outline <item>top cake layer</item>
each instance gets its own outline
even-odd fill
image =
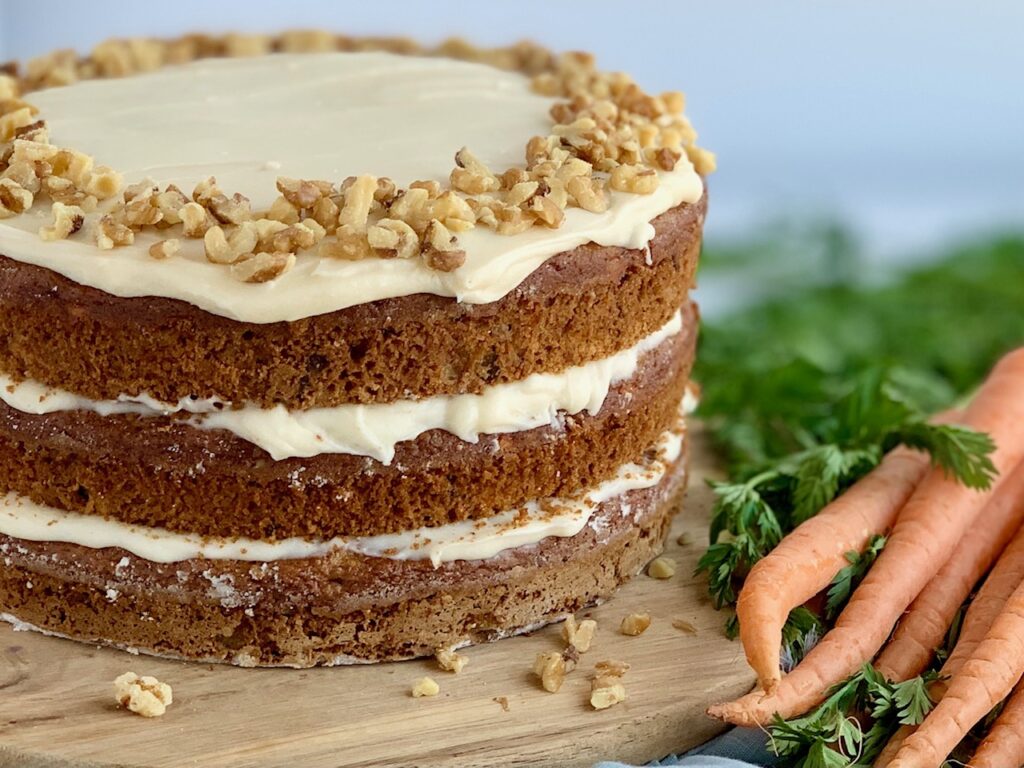
[[[655,170],[658,180],[641,194],[627,193],[629,172],[652,172],[646,152],[659,146],[649,135],[624,151],[607,136],[617,118],[603,128],[560,97],[542,96],[528,75],[467,61],[379,52],[322,53],[199,60],[129,77],[86,81],[27,94],[25,100],[40,111],[19,121],[44,118],[51,146],[72,148],[119,172],[126,187],[149,178],[160,191],[172,183],[187,194],[211,175],[227,197],[245,195],[256,217],[279,203],[277,179],[389,178],[400,189],[437,183],[430,196],[451,186],[454,154],[466,146],[473,152],[458,164],[485,168],[486,189],[457,190],[459,214],[440,218],[446,236],[456,236],[460,265],[438,267],[425,258],[399,258],[374,248],[357,256],[298,247],[287,271],[262,285],[243,282],[224,264],[209,261],[210,237],[184,238],[164,220],[134,233],[131,242],[103,252],[82,252],[81,235],[44,244],[35,233],[53,220],[48,199],[39,194],[31,212],[0,222],[0,254],[53,270],[74,281],[120,297],[157,296],[184,300],[209,313],[260,324],[315,316],[382,299],[426,293],[484,304],[503,298],[550,257],[588,242],[638,249],[655,235],[651,220],[671,208],[701,199],[703,182],[685,152],[672,150]],[[581,202],[561,189],[563,214],[549,209],[555,193],[526,178],[528,141],[548,141],[546,159],[554,158],[559,169],[582,161],[600,184],[613,177],[601,205]],[[546,226],[486,225],[481,201],[493,194],[508,196],[517,179],[527,182],[511,203],[517,218],[534,206]],[[83,232],[88,233],[102,214],[123,203],[117,194],[84,215]],[[171,258],[153,259],[149,247],[169,237],[181,240],[181,250]],[[389,199],[378,212],[355,218],[355,230],[399,213]],[[585,145],[597,134],[624,156],[615,161]],[[345,220],[352,190],[332,189]],[[14,160],[37,149],[14,141]],[[23,138],[35,138],[28,125],[19,125],[6,119]],[[414,227],[425,248],[432,239],[424,227]],[[234,221],[213,221],[230,237]],[[678,118],[666,113],[649,121],[650,126]],[[316,213],[301,209],[295,217],[294,224]],[[510,180],[501,175],[507,168],[519,175]],[[586,150],[594,163],[580,160]]]

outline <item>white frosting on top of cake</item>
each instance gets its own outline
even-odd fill
[[[129,184],[149,177],[162,187],[171,182],[186,190],[213,174],[223,190],[248,195],[256,208],[268,206],[276,196],[275,179],[281,176],[339,181],[354,174],[389,176],[401,186],[420,179],[446,181],[458,149],[465,145],[493,169],[524,165],[525,144],[534,135],[549,135],[551,99],[531,92],[526,76],[470,62],[382,53],[323,53],[205,60],[120,79],[93,80],[30,94],[49,128],[51,143],[92,154],[97,162],[122,171]],[[672,172],[661,172],[659,188],[650,196],[612,192],[609,211],[597,215],[571,207],[557,231],[536,227],[515,236],[503,236],[481,226],[458,235],[467,256],[464,266],[447,273],[428,268],[420,259],[367,259],[351,262],[302,253],[295,268],[267,284],[241,283],[225,267],[205,261],[201,240],[183,240],[181,254],[157,261],[146,253],[158,235],[138,233],[134,244],[104,252],[82,242],[90,227],[67,241],[41,242],[36,231],[50,220],[48,204],[0,223],[0,254],[51,269],[77,282],[121,297],[160,296],[184,300],[214,314],[258,324],[299,319],[385,298],[429,292],[471,303],[487,303],[503,298],[552,255],[591,241],[608,246],[643,248],[655,234],[650,220],[680,203],[699,200],[704,183],[684,154]]]
[[[522,380],[486,387],[481,393],[448,395],[378,404],[349,404],[292,411],[281,405],[266,409],[250,404],[234,410],[221,400],[186,398],[174,404],[160,402],[148,396],[123,396],[117,400],[95,401],[30,380],[15,384],[9,376],[0,372],[0,400],[23,413],[38,414],[75,410],[90,410],[105,416],[117,413],[157,416],[180,412],[192,413],[187,422],[201,429],[225,429],[267,451],[274,460],[334,453],[370,456],[388,465],[393,460],[396,445],[434,429],[443,429],[468,442],[476,444],[481,434],[513,433],[559,422],[559,414],[598,413],[612,385],[633,377],[643,354],[679,332],[683,324],[679,311],[665,325],[636,344],[609,357],[553,373],[536,373]]]
[[[451,561],[488,559],[508,549],[532,545],[550,536],[572,537],[584,528],[600,504],[619,502],[621,515],[632,512],[621,498],[628,491],[655,487],[682,453],[684,434],[681,430],[664,432],[656,445],[657,457],[642,464],[629,463],[620,467],[614,475],[578,498],[535,501],[481,520],[472,520],[384,535],[313,540],[295,537],[272,542],[245,538],[221,539],[172,532],[162,529],[131,525],[94,516],[58,510],[12,494],[0,497],[0,533],[22,540],[71,543],[95,549],[117,547],[149,561],[167,563],[199,558],[266,562],[322,556],[338,548],[375,557],[403,560],[431,560],[435,566]]]

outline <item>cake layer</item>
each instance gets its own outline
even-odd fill
[[[491,559],[448,562],[436,568],[427,560],[395,560],[337,551],[324,557],[264,563],[197,560],[160,565],[115,549],[93,549],[73,544],[29,542],[0,535],[0,550],[6,566],[0,570],[0,617],[52,633],[161,655],[250,666],[307,666],[401,659],[432,654],[436,649],[488,641],[557,620],[604,598],[659,553],[686,475],[682,460],[655,487],[630,491],[599,506],[584,529],[572,537],[549,537],[535,545],[508,550]]]
[[[518,432],[551,423],[557,414],[597,413],[612,386],[633,376],[643,355],[682,329],[682,313],[678,311],[666,325],[631,347],[608,357],[554,373],[534,374],[524,380],[493,385],[478,394],[443,395],[422,399],[370,404],[357,403],[292,411],[280,405],[267,409],[252,405],[229,409],[222,401],[186,399],[177,403],[162,403],[146,396],[96,401],[29,380],[15,384],[10,376],[0,373],[0,401],[26,414],[41,414],[79,410],[91,411],[100,415],[133,414],[146,417],[176,415],[199,429],[223,429],[265,450],[274,460],[334,453],[368,456],[388,465],[393,459],[396,445],[438,428],[474,444],[484,435]]]
[[[456,153],[465,146],[494,173],[523,167],[530,138],[553,133],[552,107],[565,101],[534,92],[526,74],[444,57],[402,56],[384,52],[262,56],[206,60],[121,78],[93,80],[25,95],[46,122],[51,144],[76,149],[121,172],[129,185],[148,179],[162,190],[170,183],[188,191],[211,175],[229,196],[237,192],[250,200],[254,211],[268,210],[277,196],[277,177],[338,181],[361,173],[390,179],[401,188],[421,180],[447,184]],[[102,254],[84,246],[80,237],[39,246],[40,216],[28,215],[0,222],[0,254],[53,269],[75,281],[118,296],[158,296],[184,300],[209,313],[252,323],[291,321],[381,299],[428,293],[476,304],[498,301],[552,255],[589,243],[642,249],[654,234],[648,221],[678,204],[698,201],[704,184],[685,153],[668,170],[658,169],[658,187],[647,194],[612,193],[608,210],[598,213],[570,207],[557,229],[542,228],[509,237],[479,225],[457,235],[466,263],[450,273],[430,268],[422,259],[372,257],[353,261],[301,253],[293,269],[266,286],[247,285],[204,257],[201,240],[185,240],[173,259],[152,260],[147,249],[167,232],[143,232],[134,242]],[[101,212],[85,213],[86,232]]]
[[[536,544],[549,536],[574,536],[587,524],[598,505],[632,490],[658,485],[667,470],[682,455],[685,433],[682,414],[677,428],[663,434],[638,462],[621,465],[613,476],[575,497],[538,499],[481,520],[471,520],[377,536],[310,539],[296,537],[272,541],[243,538],[202,537],[145,526],[138,526],[41,505],[12,493],[0,497],[0,534],[28,541],[79,544],[93,549],[116,548],[151,562],[166,563],[195,559],[269,562],[322,556],[341,549],[369,556],[403,560],[429,560],[435,565],[456,560],[483,560],[509,549]]]
[[[648,249],[634,250],[588,244],[550,258],[507,296],[491,304],[471,305],[425,294],[383,300],[293,322],[250,324],[212,315],[182,301],[158,298],[120,298],[74,282],[49,270],[0,256],[0,370],[17,378],[32,379],[100,401],[140,393],[168,403],[190,397],[264,406],[324,407],[353,402],[366,403],[481,391],[487,386],[522,379],[534,373],[556,371],[612,355],[661,328],[684,301],[696,270],[706,198],[696,204],[679,206],[654,219],[655,234]]]
[[[337,454],[273,461],[261,449],[223,430],[202,431],[169,417],[104,416],[84,410],[34,416],[0,405],[0,488],[60,509],[104,516],[130,523],[202,535],[259,538],[369,536],[489,516],[537,498],[570,496],[611,476],[619,466],[632,460],[674,423],[694,353],[696,338],[696,310],[691,304],[684,313],[683,330],[643,355],[635,375],[613,387],[597,414],[581,413],[532,430],[486,437],[474,445],[438,429],[397,446],[394,462],[387,466],[366,457]]]

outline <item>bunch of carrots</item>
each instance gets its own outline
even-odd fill
[[[877,467],[818,514],[798,527],[750,571],[737,602],[741,642],[760,683],[758,689],[740,699],[709,708],[710,715],[734,724],[767,726],[774,718],[796,718],[822,702],[834,687],[870,663],[886,679],[899,683],[921,674],[930,664],[961,607],[984,578],[963,619],[958,640],[928,692],[935,705],[918,727],[904,726],[891,738],[874,765],[892,768],[939,768],[972,728],[1001,702],[1003,709],[969,763],[972,768],[1014,768],[1024,765],[1024,472],[1024,351],[1024,347],[1004,356],[963,411],[942,414],[937,420],[953,421],[990,435],[996,447],[990,458],[997,474],[986,491],[970,489],[930,464],[924,454],[901,447],[890,452]],[[790,612],[824,590],[847,561],[847,552],[861,552],[873,538],[888,533],[886,546],[850,598],[834,626],[789,674],[783,676],[780,667],[783,627]]]

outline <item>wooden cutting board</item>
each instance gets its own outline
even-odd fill
[[[723,637],[723,617],[710,607],[703,578],[691,576],[705,543],[710,496],[703,481],[711,465],[695,434],[690,491],[669,539],[666,554],[679,563],[675,578],[662,581],[640,575],[607,603],[588,612],[599,624],[594,646],[556,695],[542,691],[530,671],[536,653],[561,648],[558,627],[462,651],[470,661],[459,676],[439,670],[432,660],[313,670],[258,670],[167,661],[14,630],[7,624],[0,625],[0,768],[178,768],[197,765],[206,768],[290,766],[321,768],[385,766],[511,768],[518,766],[588,766],[604,758],[641,763],[696,746],[722,729],[703,714],[707,704],[746,692],[754,682],[738,644]],[[157,677],[173,686],[174,702],[164,717],[147,720],[117,708],[112,699],[112,679],[128,670]],[[632,666],[625,679],[629,700],[605,711],[589,707],[589,678],[595,662],[607,659],[626,661]],[[643,609],[652,615],[652,626],[640,637],[622,636],[617,629],[623,616]],[[428,674],[442,686],[436,698],[411,698],[411,683]],[[694,634],[672,627],[677,618],[694,625]]]

